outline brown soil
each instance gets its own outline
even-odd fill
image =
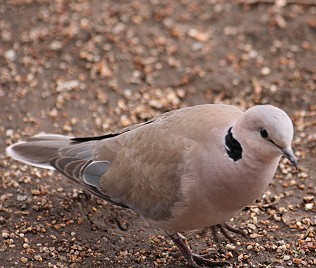
[[[0,178],[0,267],[186,267],[183,258],[171,254],[178,251],[162,231],[151,229],[138,215],[91,197],[72,185],[59,175],[20,164],[6,157],[4,152],[5,146],[41,131],[79,136],[102,134],[118,128],[146,120],[165,111],[194,104],[223,102],[237,105],[244,109],[255,104],[270,103],[284,109],[293,119],[296,131],[293,145],[299,160],[300,168],[296,171],[283,159],[273,182],[262,198],[246,209],[230,223],[248,232],[248,238],[236,237],[236,244],[225,241],[216,244],[207,230],[184,234],[195,251],[202,253],[213,252],[216,260],[226,259],[235,267],[315,267],[316,184],[315,149],[316,134],[316,2],[311,0],[300,4],[264,1],[210,1],[173,1],[31,0],[0,1],[0,136]]]

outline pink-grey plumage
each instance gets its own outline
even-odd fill
[[[233,106],[217,104],[208,104],[175,110],[164,114],[148,122],[126,128],[119,132],[97,137],[75,138],[60,135],[44,134],[31,137],[27,141],[14,144],[7,148],[8,155],[24,163],[40,167],[55,169],[91,193],[122,207],[130,208],[144,217],[154,226],[165,229],[168,233],[195,229],[224,223],[261,195],[272,180],[282,153],[296,166],[297,163],[291,148],[293,133],[293,126],[291,120],[284,111],[270,105],[255,106],[244,112]],[[193,256],[186,256],[191,265],[195,265]],[[176,243],[176,238],[172,237]]]

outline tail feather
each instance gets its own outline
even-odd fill
[[[50,163],[51,159],[58,157],[64,154],[67,155],[67,151],[71,152],[71,150],[74,150],[75,152],[83,154],[86,158],[90,156],[91,158],[91,148],[89,151],[87,148],[83,151],[72,149],[71,142],[72,144],[71,137],[61,135],[47,134],[41,134],[31,137],[25,141],[16,143],[6,148],[6,153],[14,159],[24,163],[30,165],[42,168],[51,169],[55,169]],[[79,144],[75,146],[81,146]],[[78,157],[75,154],[74,157]]]
[[[56,150],[46,148],[44,149],[38,148],[38,146],[32,146],[32,144],[29,144],[25,142],[21,142],[12,145],[6,148],[6,153],[11,157],[16,160],[26,164],[42,168],[51,169],[55,169],[54,167],[50,166],[49,161],[50,159],[54,158],[56,154]]]
[[[72,145],[73,146],[64,147],[66,148],[61,149],[60,154],[64,156],[75,157],[75,158],[84,159],[86,160],[91,159],[92,154],[92,150],[93,146],[90,146],[96,141],[90,141],[79,143],[73,143],[73,141],[71,139]]]
[[[100,188],[101,183],[100,182],[101,178],[107,171],[112,164],[108,161],[98,161],[93,159],[93,151],[97,142],[101,139],[97,138],[95,140],[94,138],[78,140],[63,135],[41,134],[30,138],[24,142],[19,142],[7,147],[6,152],[12,158],[26,164],[42,168],[57,170],[58,171],[73,182],[80,185],[89,192],[105,200],[127,209],[128,206],[115,200],[112,200],[111,197]]]

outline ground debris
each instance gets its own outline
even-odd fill
[[[261,198],[249,206],[229,223],[247,232],[248,238],[235,237],[236,243],[224,241],[216,245],[208,230],[201,232],[186,232],[184,236],[196,252],[210,254],[215,260],[228,260],[234,267],[315,267],[316,189],[315,182],[316,134],[316,68],[315,1],[308,0],[294,1],[247,0],[243,1],[115,1],[89,0],[50,1],[12,0],[0,2],[0,97],[1,101],[0,114],[0,191],[0,266],[7,267],[175,267],[184,265],[184,258],[175,256],[178,251],[163,232],[152,229],[137,215],[91,197],[53,172],[20,164],[6,157],[4,151],[6,146],[40,132],[67,134],[71,136],[85,136],[102,135],[133,124],[146,121],[164,112],[190,105],[205,103],[224,103],[237,105],[243,109],[254,105],[271,103],[287,111],[293,120],[295,131],[293,146],[300,166],[295,171],[287,160],[282,160],[274,180]]]

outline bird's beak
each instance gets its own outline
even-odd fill
[[[294,155],[292,148],[281,148],[281,150],[283,154],[291,163],[295,168],[297,168],[298,162],[295,156]]]

